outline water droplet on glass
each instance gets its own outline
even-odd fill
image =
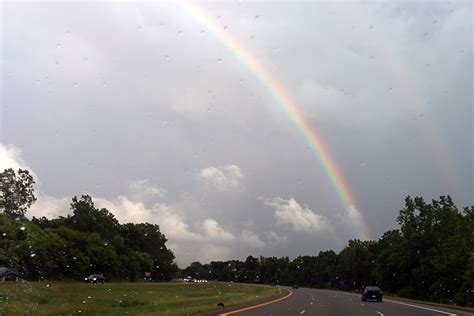
[[[375,26],[371,25],[370,24],[369,29],[373,29],[374,27]]]
[[[74,87],[78,87],[78,83],[76,82],[73,83]]]
[[[89,60],[87,59],[89,58],[85,57],[84,56],[83,61],[87,62]]]
[[[27,228],[25,226],[21,226],[20,229],[21,230],[23,231]]]
[[[200,33],[204,35],[205,34],[206,34],[205,30],[201,30]]]
[[[218,58],[217,61],[218,63],[222,63],[222,59],[220,58]]]
[[[57,43],[56,47],[59,48],[61,48],[61,44],[59,43]]]
[[[3,237],[7,236],[7,233],[3,232],[5,233],[2,233],[2,235]]]
[[[425,32],[424,35],[425,38],[429,36],[429,33]]]
[[[257,15],[255,17],[256,20],[260,19],[260,17],[261,16]]]
[[[35,257],[36,254],[35,253],[31,253],[30,257],[31,255],[31,257]]]
[[[164,124],[166,126],[168,123],[165,119],[163,122],[163,126]]]
[[[103,82],[103,86],[106,87],[108,85],[107,82]]]
[[[52,285],[48,284],[45,286],[49,288],[49,287]]]
[[[181,29],[178,33],[179,35],[183,35],[183,31]]]
[[[213,111],[212,110],[209,106],[209,108],[207,108],[207,112],[209,113]]]
[[[227,31],[228,27],[226,24],[223,28],[224,28],[225,31],[226,29]]]
[[[41,83],[40,80],[36,80],[36,84],[39,85]]]
[[[252,35],[251,34],[250,39],[254,39],[254,35]]]
[[[390,92],[394,91],[393,90],[393,88],[391,87],[387,90]]]
[[[137,28],[140,32],[142,30],[142,26],[140,25],[138,25]]]

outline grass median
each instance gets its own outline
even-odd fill
[[[76,282],[2,282],[0,286],[0,315],[114,315],[186,315],[201,311],[216,309],[219,302],[227,306],[249,303],[278,295],[280,290],[272,287],[248,284],[220,283],[122,283],[92,284]]]

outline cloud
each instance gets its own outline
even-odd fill
[[[252,250],[261,250],[267,245],[259,236],[248,230],[243,230],[239,233],[235,234],[223,228],[217,220],[210,218],[190,224],[182,211],[176,206],[165,203],[157,203],[148,208],[141,202],[132,201],[125,196],[120,196],[116,199],[111,201],[103,198],[94,198],[97,207],[104,207],[111,211],[121,223],[128,222],[138,223],[147,222],[158,224],[161,231],[165,234],[169,241],[169,246],[175,253],[179,264],[183,266],[195,260],[206,262],[212,260],[221,260],[233,258],[232,253],[235,257],[235,252],[247,253]]]
[[[321,231],[330,230],[331,228],[330,224],[327,218],[321,215],[315,213],[307,206],[302,207],[293,197],[288,200],[278,197],[269,201],[265,201],[266,205],[273,207],[275,212],[274,215],[277,221],[277,224],[283,226],[289,226],[293,231],[314,234],[320,233]]]
[[[211,185],[217,189],[223,191],[242,191],[242,183],[243,175],[240,169],[237,165],[231,164],[217,167],[212,166],[202,169],[199,173],[199,178],[203,181],[209,185]]]
[[[27,169],[37,182],[38,178],[31,168],[29,167],[21,157],[21,149],[13,145],[9,144],[4,144],[6,145],[0,143],[0,172],[6,169],[11,168],[16,171],[19,169]]]
[[[53,218],[66,215],[70,213],[70,207],[71,199],[65,197],[59,198],[38,194],[37,200],[29,209],[27,213],[28,217],[37,217],[39,218],[44,216],[48,218]]]
[[[129,195],[135,199],[141,201],[166,198],[167,191],[166,189],[154,184],[151,184],[148,179],[143,179],[137,180],[130,181],[128,187],[129,191]]]

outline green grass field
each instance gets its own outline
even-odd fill
[[[267,297],[278,295],[280,289],[264,286],[228,283],[198,283],[194,284],[176,283],[120,283],[92,284],[76,282],[2,282],[0,286],[0,315],[111,315],[184,315],[217,308],[217,303],[222,302],[227,306],[255,301]]]

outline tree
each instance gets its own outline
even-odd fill
[[[35,182],[32,176],[27,170],[19,169],[17,174],[12,168],[9,168],[0,173],[0,210],[4,213],[12,217],[24,217],[27,210],[36,200],[33,186]]]

